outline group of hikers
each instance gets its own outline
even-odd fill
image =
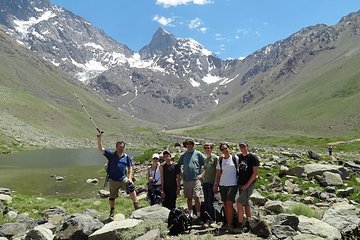
[[[180,193],[181,186],[180,183],[182,178],[184,196],[187,200],[187,212],[193,221],[199,223],[203,223],[201,216],[201,202],[200,198],[203,194],[203,207],[209,217],[210,222],[205,224],[213,224],[216,218],[214,208],[215,194],[219,192],[224,206],[225,224],[221,227],[226,231],[234,232],[234,225],[241,231],[248,231],[250,228],[249,222],[251,217],[251,209],[249,204],[251,193],[252,195],[258,173],[259,161],[257,156],[249,152],[248,144],[244,142],[239,143],[239,147],[240,153],[232,153],[227,143],[222,143],[218,146],[221,153],[219,157],[213,154],[214,144],[206,142],[203,146],[204,154],[194,148],[196,143],[191,139],[188,139],[182,143],[186,150],[180,157],[177,163],[174,163],[170,152],[166,150],[162,152],[164,162],[159,164],[160,156],[157,152],[152,155],[152,162],[147,171],[148,187],[148,197],[151,204],[161,203],[162,205],[170,210],[176,208],[176,200]],[[108,160],[108,169],[110,196],[109,199],[110,213],[109,218],[113,220],[114,216],[115,199],[118,197],[118,191],[121,189],[125,190],[130,196],[136,209],[140,208],[132,179],[133,175],[133,164],[131,159],[125,152],[125,143],[122,141],[116,143],[116,151],[111,151],[104,148],[102,142],[102,134],[98,134],[97,137],[98,148],[101,152]],[[237,209],[237,218],[234,223],[234,210],[233,205],[236,201]],[[195,211],[193,211],[193,203],[195,207]],[[243,218],[245,213],[246,219]]]

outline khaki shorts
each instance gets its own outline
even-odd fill
[[[245,206],[250,204],[250,197],[252,194],[255,188],[255,182],[254,182],[245,190],[241,190],[241,184],[239,187],[239,199],[238,197],[237,202]]]
[[[185,181],[183,182],[184,192],[184,197],[187,198],[199,197],[201,196],[202,188],[200,179],[195,181]]]
[[[118,197],[118,193],[120,189],[125,190],[126,192],[126,187],[128,182],[128,178],[126,178],[121,181],[115,181],[111,179],[109,179],[109,188],[110,194],[109,198],[113,198],[114,199]]]

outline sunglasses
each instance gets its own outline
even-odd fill
[[[229,148],[225,147],[220,150],[222,151],[227,149]]]
[[[210,149],[212,148],[210,147],[204,147],[205,150]]]

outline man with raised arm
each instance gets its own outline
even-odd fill
[[[135,210],[139,208],[139,204],[137,198],[134,185],[132,180],[133,174],[133,164],[131,159],[125,152],[125,143],[122,141],[118,141],[116,144],[116,150],[114,151],[108,150],[103,147],[102,140],[102,133],[97,135],[97,143],[99,151],[108,159],[107,172],[109,179],[109,187],[110,193],[109,202],[110,210],[109,219],[113,221],[115,210],[115,200],[118,196],[119,189],[125,190],[127,194],[129,194],[133,202]]]

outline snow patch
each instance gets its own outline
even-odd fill
[[[102,46],[95,43],[88,42],[90,43],[85,43],[84,46],[87,47],[91,47],[95,49],[104,50],[104,48]]]
[[[193,87],[197,87],[200,86],[200,83],[195,81],[194,79],[190,78],[189,83],[190,81],[190,83]]]
[[[209,74],[207,74],[207,75],[203,77],[202,81],[203,81],[208,84],[216,83],[217,82],[223,79],[221,78],[220,77]]]
[[[43,21],[46,21],[53,17],[56,17],[56,14],[51,11],[45,11],[43,15],[36,19],[37,18],[32,17],[27,21],[18,20],[14,20],[15,27],[16,31],[22,35],[24,37],[25,37],[29,34],[28,29],[34,25],[39,23]]]

